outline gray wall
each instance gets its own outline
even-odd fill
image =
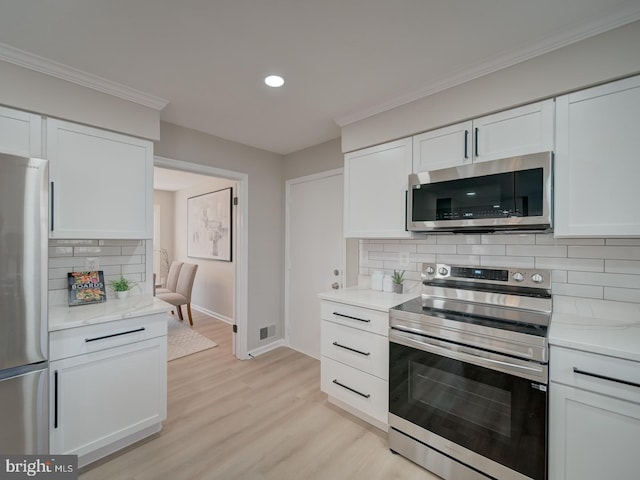
[[[283,167],[282,156],[167,123],[161,121],[161,140],[155,144],[155,155],[171,159],[244,173],[248,174],[248,216],[246,230],[248,241],[248,331],[247,345],[249,351],[260,347],[259,328],[275,324],[277,332],[284,332],[283,304],[284,252],[284,208]]]
[[[489,113],[553,96],[640,72],[640,21],[630,24],[590,38],[510,67],[348,125],[342,128],[342,151],[346,152],[407,136]]]
[[[0,104],[19,109],[119,132],[150,139],[159,139],[160,112],[159,111],[69,82],[5,62],[0,60]]]
[[[340,137],[323,143],[284,156],[284,179],[288,180],[343,167],[344,161],[344,157],[341,151],[341,144]]]

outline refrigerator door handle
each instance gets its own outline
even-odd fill
[[[58,372],[56,369],[54,372],[54,425],[54,429],[58,429],[58,408],[59,404],[58,400],[59,396],[59,391]]]

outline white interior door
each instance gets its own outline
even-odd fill
[[[287,265],[286,320],[287,330],[286,335],[290,347],[318,359],[320,358],[320,304],[317,293],[332,290],[332,284],[337,283],[341,288],[343,281],[343,247],[342,224],[343,194],[343,176],[341,169],[288,181],[287,186]]]

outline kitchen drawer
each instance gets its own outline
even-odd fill
[[[640,403],[640,362],[627,360],[575,350],[552,346],[550,353],[550,381],[559,383],[638,403]],[[630,385],[624,382],[634,383],[638,386]],[[598,375],[608,378],[601,378],[592,375]],[[573,369],[578,369],[581,373],[577,373]]]
[[[321,350],[324,356],[376,376],[384,380],[388,380],[388,366],[389,356],[388,337],[364,331],[327,321],[322,321]]]
[[[321,319],[330,321],[362,330],[388,336],[388,311],[384,312],[355,306],[338,303],[323,301],[321,304]]]
[[[50,347],[49,357],[52,361],[98,351],[114,347],[167,335],[167,315],[163,314],[150,315],[130,318],[97,324],[54,331],[49,333]]]
[[[321,366],[321,382],[322,390],[330,396],[347,404],[384,424],[388,424],[388,382],[379,378],[333,360],[323,356]]]

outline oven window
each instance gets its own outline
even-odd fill
[[[546,389],[529,380],[391,342],[390,346],[389,397],[390,412],[422,428],[536,480],[544,480],[546,469]]]
[[[409,382],[409,396],[410,402],[423,404],[426,408],[439,410],[445,414],[458,418],[462,421],[476,425],[481,428],[492,431],[508,438],[511,434],[511,395],[510,391],[442,370],[436,367],[426,366],[418,362],[412,361],[410,365]]]

